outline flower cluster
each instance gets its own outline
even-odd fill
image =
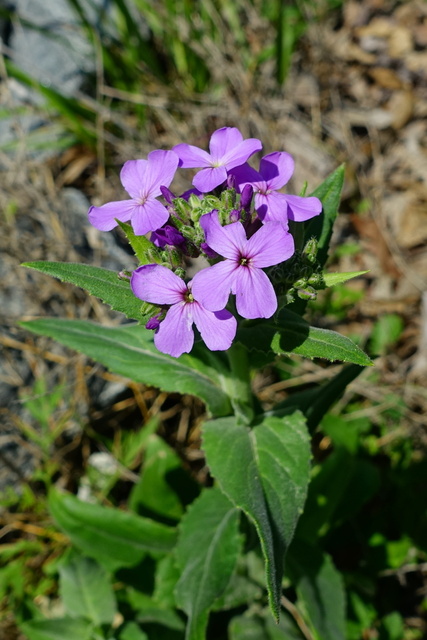
[[[212,134],[208,152],[189,144],[179,144],[169,151],[156,150],[149,153],[147,159],[126,162],[120,174],[121,182],[131,199],[113,202],[89,210],[89,221],[98,229],[108,231],[120,223],[130,222],[134,235],[139,236],[151,232],[151,248],[146,261],[131,274],[130,283],[134,295],[154,307],[146,327],[155,331],[154,342],[159,351],[177,357],[192,350],[194,342],[193,323],[209,350],[227,350],[232,344],[237,328],[235,313],[246,319],[271,318],[279,307],[277,282],[273,286],[268,269],[274,267],[277,281],[278,267],[295,254],[294,239],[289,228],[289,220],[302,222],[320,214],[322,206],[318,198],[284,194],[279,191],[291,178],[294,167],[293,158],[286,152],[276,152],[263,156],[258,172],[248,164],[248,159],[263,148],[258,139],[245,139],[236,127],[223,127]],[[178,167],[200,169],[193,178],[193,188],[177,198],[169,189]],[[185,275],[185,266],[190,258],[195,258],[204,256],[206,266],[197,272],[189,282]],[[235,296],[234,307],[230,298],[230,293]]]

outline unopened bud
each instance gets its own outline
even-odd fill
[[[246,184],[242,191],[240,200],[240,204],[241,208],[248,212],[249,212],[251,205],[253,194],[253,190],[254,192],[252,185],[248,184]]]
[[[160,189],[160,190],[163,196],[168,204],[172,204],[174,199],[177,197],[166,187],[162,185],[161,184]]]
[[[227,189],[233,189],[233,191],[236,187],[236,181],[235,177],[231,172],[229,175],[228,173],[226,184],[227,185]]]
[[[298,289],[297,292],[298,297],[303,300],[313,300],[317,298],[317,292],[311,287],[306,285],[305,289]]]
[[[230,211],[229,215],[229,219],[231,223],[238,222],[240,219],[240,211],[236,210],[238,209],[234,209]]]
[[[314,263],[316,260],[318,249],[318,241],[317,239],[313,237],[308,240],[303,250],[303,254],[309,262]]]
[[[213,259],[217,258],[219,254],[218,254],[212,249],[209,246],[206,242],[202,242],[200,246],[201,250],[203,251],[207,258],[212,259]]]
[[[321,289],[326,288],[323,275],[322,273],[313,273],[310,277],[308,281],[309,285],[313,286],[316,289]]]

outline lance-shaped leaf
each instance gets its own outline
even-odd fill
[[[116,600],[108,572],[93,559],[74,553],[59,565],[60,583],[60,591],[62,600],[66,613],[73,617],[81,617],[91,620],[96,627],[105,624],[111,624],[117,611]]]
[[[318,242],[317,261],[323,267],[327,260],[330,241],[332,236],[333,226],[337,216],[344,179],[345,169],[343,164],[325,179],[326,180],[310,195],[318,197],[322,203],[322,213],[308,221],[304,226],[304,236],[305,242],[314,237]],[[307,301],[298,299],[291,305],[292,310],[303,315],[307,305]]]
[[[268,417],[251,430],[237,424],[233,418],[220,419],[206,423],[203,428],[203,447],[211,472],[224,492],[236,506],[243,510],[254,523],[258,533],[265,560],[267,584],[271,609],[275,617],[279,618],[281,585],[285,553],[289,545],[306,498],[310,465],[310,445],[304,418],[300,412],[282,418]]]
[[[152,333],[140,325],[134,324],[111,328],[104,327],[88,321],[60,319],[41,319],[19,323],[25,328],[39,334],[48,336],[100,362],[113,372],[139,382],[155,386],[165,391],[191,394],[199,397],[205,402],[213,415],[227,415],[231,410],[230,400],[222,387],[222,380],[228,373],[214,353],[203,351],[205,361],[211,361],[214,365],[205,364],[196,356],[197,348],[193,349],[192,355],[185,354],[178,359],[167,356],[156,349],[153,342]]]
[[[323,280],[326,287],[329,287],[345,282],[350,279],[364,275],[370,271],[366,271],[349,272],[323,273]]]
[[[106,568],[112,571],[120,567],[133,566],[137,564],[146,553],[157,555],[170,551],[174,546],[176,539],[176,530],[146,518],[141,517],[136,514],[81,501],[73,495],[60,493],[54,489],[50,491],[48,503],[49,509],[54,519],[62,530],[69,536],[73,543],[87,555],[97,560]]]
[[[318,238],[318,251],[317,258],[320,264],[324,265],[327,259],[330,240],[332,235],[332,230],[338,211],[344,179],[344,165],[341,165],[310,195],[318,197],[321,201],[323,206],[322,214],[311,219],[307,225],[305,231],[305,237],[307,240],[312,237]]]
[[[217,489],[208,489],[195,501],[181,521],[179,538],[176,550],[176,556],[181,575],[176,587],[176,604],[187,613],[188,619],[186,634],[186,640],[204,640],[209,612],[217,598],[225,591],[235,567],[241,546],[241,537],[238,531],[239,515],[238,511],[228,499]]]
[[[57,278],[62,281],[79,286],[109,305],[112,309],[121,312],[131,319],[140,320],[144,319],[141,309],[142,305],[141,301],[135,296],[130,288],[129,280],[120,279],[117,272],[84,264],[73,263],[51,262],[38,261],[25,263],[21,266],[28,267]]]
[[[77,640],[90,640],[93,636],[93,626],[87,619],[79,618],[63,617],[65,618],[41,619],[35,619],[29,620],[20,624],[20,628],[28,640]]]
[[[311,358],[322,358],[334,361],[350,362],[364,366],[372,365],[370,358],[349,338],[331,330],[312,327],[299,315],[286,309],[280,312],[279,324],[275,324],[271,319],[251,326],[247,324],[239,329],[237,339],[249,348],[264,351],[272,351],[278,355],[294,353]]]

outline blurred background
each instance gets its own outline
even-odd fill
[[[426,405],[427,337],[427,3],[421,0],[50,0],[0,0],[0,114],[0,349],[0,491],[3,497],[0,561],[18,557],[17,572],[0,570],[0,638],[11,640],[20,637],[13,620],[13,605],[28,596],[43,602],[55,589],[55,579],[45,570],[57,543],[43,502],[47,486],[52,482],[83,495],[106,495],[114,486],[118,505],[141,463],[139,446],[124,460],[124,442],[153,416],[159,420],[161,435],[174,446],[197,481],[205,482],[207,473],[199,446],[199,425],[205,408],[192,397],[171,396],[124,380],[51,341],[30,335],[17,325],[18,320],[50,315],[118,324],[123,318],[76,288],[18,266],[28,260],[83,262],[119,271],[136,266],[120,231],[102,234],[87,223],[88,207],[124,197],[118,175],[124,161],[145,157],[150,150],[185,142],[205,148],[214,129],[236,125],[244,136],[262,139],[265,153],[285,150],[295,157],[296,170],[288,190],[297,194],[307,180],[310,193],[341,163],[346,164],[346,181],[329,264],[329,271],[370,271],[366,276],[329,290],[310,305],[310,322],[348,335],[375,357],[376,366],[358,377],[336,409],[360,418],[359,438],[376,475],[355,489],[367,509],[359,516],[377,523],[334,558],[345,574],[367,565],[365,602],[374,599],[382,617],[395,612],[393,635],[378,636],[378,620],[366,604],[355,638],[378,638],[426,638],[427,580]],[[257,374],[254,384],[265,407],[287,396],[297,382],[308,386],[335,374],[338,366],[292,358]],[[320,433],[318,454],[327,457],[332,440]],[[177,192],[190,186],[180,176]],[[9,551],[16,542],[24,543],[20,552]]]

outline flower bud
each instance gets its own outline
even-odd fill
[[[240,200],[240,204],[241,208],[248,212],[250,211],[251,204],[254,190],[253,191],[253,186],[249,184],[246,184],[242,191]]]
[[[231,189],[235,190],[236,186],[236,181],[235,176],[231,173],[229,174],[228,174],[226,183],[227,187],[227,189]]]
[[[166,187],[162,185],[161,184],[160,189],[160,190],[164,198],[168,204],[173,204],[173,200],[174,200],[176,196]]]
[[[298,297],[303,300],[313,300],[317,298],[317,292],[311,287],[306,285],[305,289],[298,289],[297,292]]]
[[[315,263],[317,255],[318,249],[318,241],[316,238],[312,237],[307,242],[303,250],[303,254],[309,262],[314,263]]]

